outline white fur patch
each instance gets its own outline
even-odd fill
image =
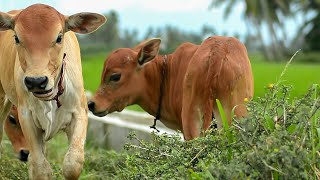
[[[55,100],[49,101],[42,101],[36,98],[30,93],[29,100],[29,109],[31,110],[35,125],[40,129],[44,130],[44,140],[46,141],[50,139],[60,130],[65,129],[67,125],[71,122],[72,118],[72,114],[76,112],[75,105],[79,101],[79,97],[76,97],[76,93],[72,93],[73,88],[72,84],[68,83],[68,80],[65,75],[65,85],[66,85],[64,93],[60,96],[60,100],[63,105],[59,108],[58,108]]]

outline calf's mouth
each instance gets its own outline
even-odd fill
[[[52,88],[48,90],[46,90],[36,91],[32,92],[34,96],[41,99],[45,99],[51,97],[53,93],[53,89]]]
[[[108,114],[108,110],[100,112],[93,112],[94,115],[100,117],[106,116]]]

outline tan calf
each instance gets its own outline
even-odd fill
[[[97,116],[102,116],[115,111],[122,111],[127,105],[137,104],[141,106],[144,110],[153,115],[160,118],[163,123],[170,128],[181,130],[186,140],[189,140],[199,136],[202,130],[208,129],[212,120],[212,113],[216,119],[217,117],[219,129],[222,125],[221,120],[216,103],[216,98],[221,101],[230,124],[231,120],[230,115],[233,107],[235,107],[235,114],[239,117],[245,116],[247,112],[245,106],[237,106],[244,103],[245,98],[251,99],[253,95],[253,77],[250,63],[245,46],[235,38],[214,36],[208,38],[200,45],[196,45],[189,43],[184,43],[178,47],[174,53],[167,55],[158,55],[160,43],[160,39],[152,39],[141,43],[134,48],[123,48],[113,51],[106,60],[104,66],[100,86],[95,95],[88,104],[89,109]]]
[[[29,148],[30,153],[29,158],[29,175],[31,179],[51,179],[52,175],[52,171],[50,165],[45,157],[45,142],[49,140],[60,130],[64,130],[68,136],[69,144],[69,148],[65,156],[63,166],[63,172],[66,179],[77,179],[80,175],[84,159],[84,145],[86,134],[88,117],[87,116],[87,105],[83,85],[80,51],[78,42],[74,32],[85,34],[94,31],[103,24],[106,20],[104,16],[93,13],[80,13],[69,16],[62,15],[56,10],[49,6],[41,4],[36,4],[19,11],[13,11],[9,13],[0,12],[0,48],[0,125],[2,125],[10,110],[12,103],[18,107],[18,113],[22,130],[26,138]],[[1,130],[0,137],[3,135]]]

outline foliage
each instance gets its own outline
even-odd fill
[[[0,179],[3,180],[22,179],[28,179],[28,163],[22,162],[17,159],[18,158],[12,157],[9,152],[8,152],[1,154],[0,163]],[[62,171],[59,165],[51,163],[53,172],[53,178],[56,179],[63,179]],[[11,148],[10,151],[12,151]]]
[[[222,0],[212,0],[209,8],[217,7],[225,4],[224,13],[225,19],[229,16],[234,8],[240,3],[244,4],[244,8],[242,13],[248,29],[249,36],[255,36],[259,42],[261,47],[262,52],[265,56],[267,60],[282,60],[286,54],[288,50],[285,44],[287,36],[285,31],[284,18],[291,17],[293,16],[293,12],[291,7],[292,1],[282,0],[267,0],[269,1],[261,0],[245,0],[241,1],[229,0],[228,1]],[[269,42],[265,42],[262,32],[264,28],[267,28]]]
[[[149,27],[147,32],[144,37],[144,39],[153,38],[153,37],[157,37],[161,38],[162,42],[161,43],[161,53],[166,54],[168,54],[174,52],[176,48],[184,42],[190,42],[196,44],[201,44],[201,43],[205,38],[209,36],[216,35],[215,29],[209,26],[205,25],[203,25],[201,30],[199,31],[201,32],[192,32],[184,31],[173,26],[169,25],[168,25],[164,27],[155,28]]]
[[[108,179],[117,179],[116,176],[117,176],[116,172],[120,169],[124,167],[126,167],[126,154],[120,154],[113,151],[107,151],[102,149],[96,148],[89,148],[91,149],[87,149],[85,156],[85,161],[84,168],[82,174],[81,179],[103,180]]]
[[[81,45],[81,51],[86,54],[92,54],[104,52],[109,52],[116,48],[122,47],[124,45],[129,43],[137,42],[135,38],[137,34],[128,31],[124,31],[126,32],[122,38],[119,26],[119,17],[116,11],[111,11],[105,15],[108,19],[105,25],[101,26],[98,30],[93,33],[89,35],[78,35],[79,42]],[[128,39],[129,34],[133,39]]]
[[[184,142],[178,136],[168,137],[168,135],[153,135],[154,143],[148,143],[138,138],[133,134],[130,135],[131,138],[140,142],[139,146],[128,144],[126,147],[129,153],[126,159],[126,166],[116,171],[117,177],[121,179],[179,179],[183,178],[198,179],[306,179],[314,179],[320,177],[319,171],[320,165],[320,135],[319,112],[320,104],[319,99],[320,95],[319,90],[319,86],[315,86],[305,95],[301,98],[289,101],[288,97],[291,87],[281,85],[270,87],[266,95],[248,104],[250,113],[249,117],[239,120],[234,120],[233,126],[230,129],[233,135],[233,141],[229,141],[227,136],[231,135],[222,130],[212,129],[206,132],[206,136],[198,138],[192,141]]]
[[[187,142],[182,140],[178,135],[170,136],[153,134],[153,142],[149,143],[142,140],[131,134],[129,138],[140,143],[136,145],[130,143],[125,146],[126,151],[121,153],[86,147],[86,159],[81,179],[209,179],[313,179],[320,178],[320,125],[319,121],[320,113],[320,85],[315,85],[303,96],[292,100],[288,98],[292,87],[276,84],[268,86],[266,95],[248,103],[249,117],[241,119],[234,119],[232,126],[221,130],[211,129],[205,132],[205,136]],[[0,176],[5,179],[24,179],[28,176],[26,164],[10,158],[6,154],[0,157]],[[55,163],[52,164],[55,178],[62,179],[60,166]],[[56,162],[60,164],[62,160],[49,160],[50,162]],[[55,143],[50,149],[59,149]],[[57,142],[61,142],[60,138]]]
[[[296,34],[301,37],[301,34],[304,34],[304,44],[303,48],[306,50],[311,51],[319,51],[320,49],[319,43],[318,43],[320,39],[320,22],[319,24],[320,16],[320,1],[316,0],[297,0],[298,3],[300,7],[299,10],[300,12],[301,10],[304,15],[309,15],[309,17],[305,19],[303,24],[299,29],[298,33]],[[309,14],[314,14],[313,16]]]
[[[261,0],[244,0],[240,1],[232,0],[212,0],[209,8],[224,6],[224,15],[226,19],[236,7],[237,8],[239,4],[243,4],[244,6],[242,13],[244,19],[248,30],[247,41],[248,47],[252,47],[259,46],[258,50],[263,53],[267,60],[275,60],[279,61],[284,60],[286,56],[292,54],[292,50],[302,48],[309,51],[319,51],[320,27],[319,21],[320,17],[320,2],[315,0],[267,0],[269,1]],[[296,26],[297,30],[293,38],[289,39],[288,35],[292,28],[285,23],[288,20],[292,20]],[[265,29],[268,34],[267,39],[264,36]]]

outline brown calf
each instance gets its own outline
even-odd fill
[[[17,155],[20,160],[23,161],[27,161],[28,159],[29,151],[27,145],[26,140],[21,129],[21,128],[18,116],[17,108],[14,105],[11,110],[10,114],[5,121],[4,125],[4,129],[13,147],[14,151]]]
[[[52,179],[52,170],[45,156],[45,142],[49,140],[61,130],[66,132],[69,142],[69,148],[64,158],[63,167],[63,172],[65,179],[77,179],[80,175],[83,166],[84,158],[84,146],[86,135],[88,119],[87,112],[87,104],[83,86],[80,50],[78,42],[74,32],[85,34],[94,31],[107,21],[104,16],[94,13],[78,13],[67,17],[51,7],[43,4],[36,4],[19,11],[14,11],[7,13],[0,12],[0,132],[0,141],[2,137],[2,126],[5,119],[8,115],[11,108],[12,104],[16,105],[22,130],[26,138],[30,153],[28,160],[29,164],[29,175],[30,179]]]
[[[208,129],[212,120],[212,113],[217,120],[219,129],[221,127],[221,119],[215,101],[220,100],[227,115],[230,124],[231,120],[230,114],[235,105],[235,115],[239,117],[245,116],[247,111],[245,106],[236,106],[244,103],[245,98],[251,99],[253,95],[253,77],[250,63],[245,46],[235,38],[214,36],[208,38],[200,45],[195,45],[191,43],[184,43],[177,48],[174,53],[167,55],[158,55],[160,43],[160,39],[152,39],[141,43],[133,48],[123,48],[113,51],[106,60],[104,66],[100,86],[95,95],[88,104],[89,109],[97,116],[102,116],[115,111],[122,111],[127,105],[138,104],[147,112],[160,118],[163,123],[170,128],[177,129],[182,131],[185,139],[189,140],[199,136],[202,130]]]

